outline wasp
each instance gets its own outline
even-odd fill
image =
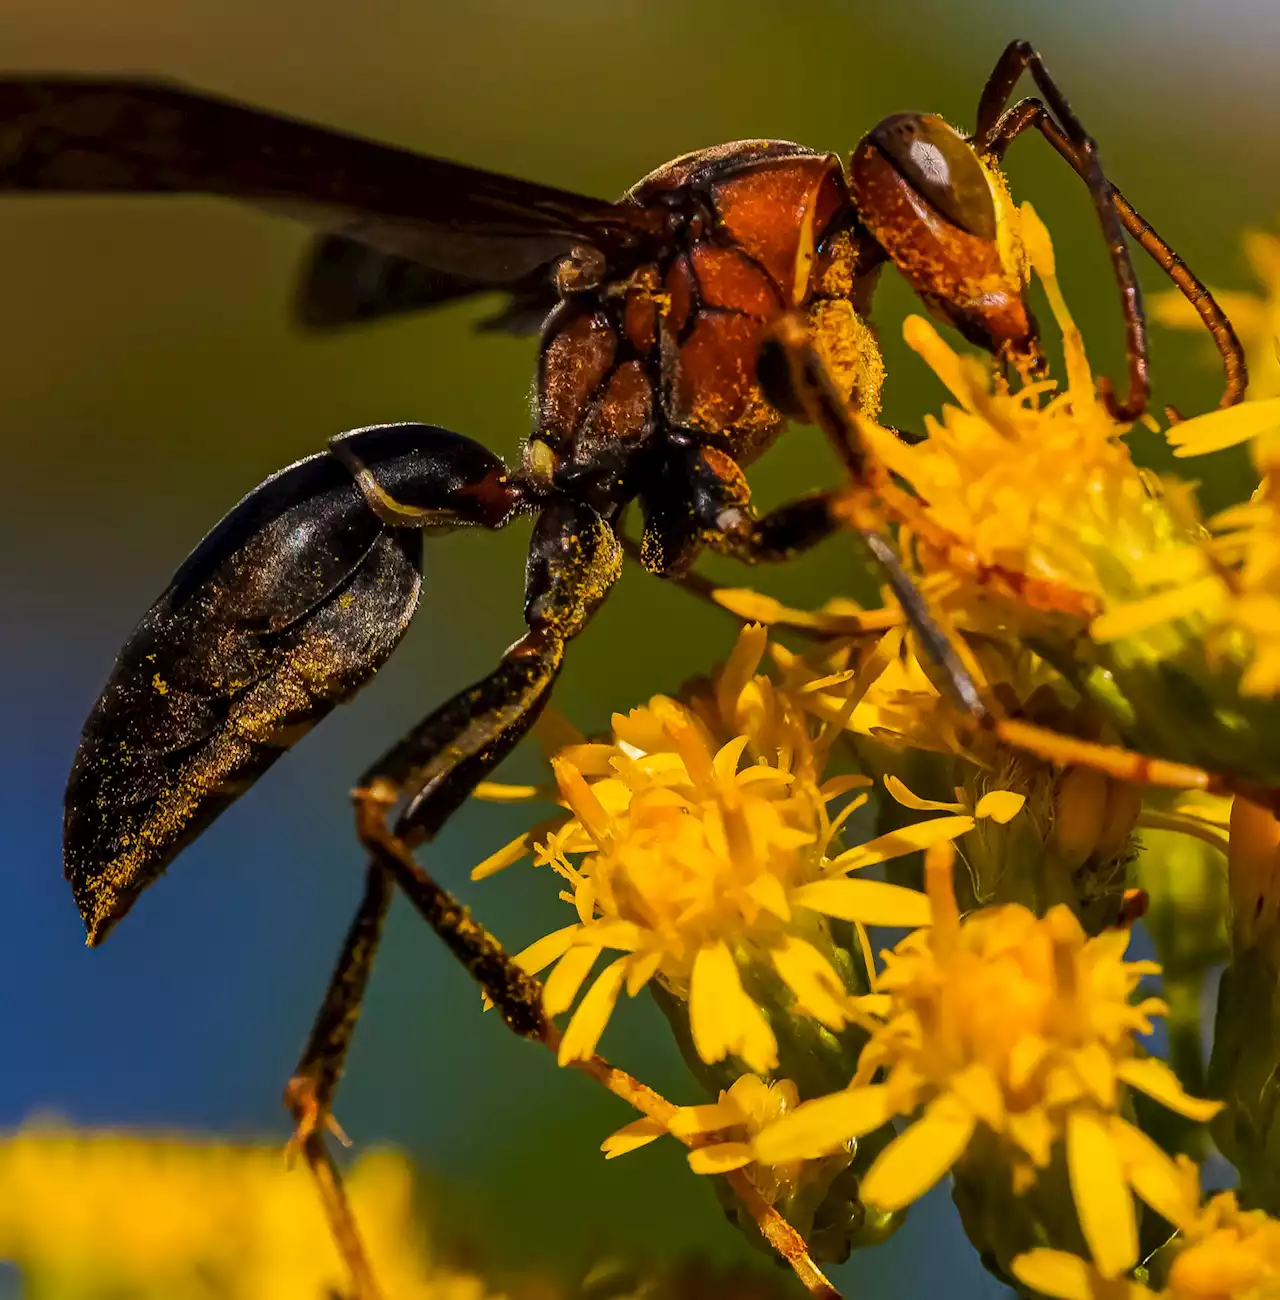
[[[91,944],[98,944],[172,860],[306,731],[367,682],[398,645],[419,601],[424,539],[447,528],[499,529],[532,515],[522,634],[492,671],[433,711],[359,777],[354,793],[358,836],[369,857],[363,897],[287,1096],[305,1136],[326,1122],[392,892],[399,884],[521,1034],[546,1035],[538,988],[412,856],[528,731],[549,699],[569,645],[607,596],[623,568],[622,511],[634,502],[643,520],[639,560],[652,575],[680,578],[705,547],[751,564],[783,560],[816,544],[841,524],[841,488],[818,492],[760,515],[744,471],[794,417],[846,432],[848,409],[875,410],[884,370],[867,319],[879,273],[892,264],[932,312],[1003,365],[1031,375],[1044,368],[1000,163],[1012,140],[1034,127],[1086,183],[1110,254],[1126,328],[1127,387],[1103,393],[1116,418],[1135,420],[1148,402],[1148,352],[1142,305],[1125,235],[1141,244],[1197,307],[1225,359],[1224,406],[1240,399],[1246,382],[1240,346],[1210,294],[1103,174],[1095,146],[1030,44],[1011,43],[982,91],[971,135],[928,113],[895,113],[874,126],[848,158],[773,139],[741,141],[693,152],[659,167],[612,203],[431,158],[162,82],[40,75],[0,78],[0,191],[197,194],[226,197],[303,221],[319,232],[300,282],[297,317],[314,330],[336,327],[497,291],[506,301],[488,328],[539,332],[533,430],[514,466],[460,433],[412,422],[349,431],[254,489],[200,542],[128,639],[86,724],[66,789],[64,863]],[[982,702],[877,529],[865,528],[868,550],[955,690],[975,712]],[[1043,96],[1008,104],[1025,71]],[[856,477],[866,465],[847,439],[841,449]]]

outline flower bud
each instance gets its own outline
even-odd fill
[[[1280,927],[1280,827],[1271,813],[1239,797],[1232,804],[1228,861],[1232,959],[1220,982],[1213,1048],[1209,1069],[1209,1087],[1226,1101],[1226,1109],[1213,1126],[1215,1141],[1239,1171],[1241,1193],[1247,1203],[1274,1213],[1280,1210]]]

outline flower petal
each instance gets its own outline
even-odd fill
[[[666,1126],[657,1121],[646,1116],[629,1123],[606,1138],[600,1147],[606,1159],[612,1159],[644,1146],[667,1133]]]
[[[950,348],[930,322],[920,316],[912,314],[906,317],[903,323],[903,336],[908,346],[920,356],[961,404],[968,407],[972,402],[972,387],[960,356]]]
[[[1213,609],[1220,604],[1227,590],[1221,578],[1213,575],[1194,582],[1115,606],[1093,619],[1089,629],[1089,637],[1096,642],[1106,642],[1128,638],[1148,628],[1186,616],[1194,612]]]
[[[858,616],[800,610],[786,606],[774,598],[747,588],[717,588],[712,593],[712,600],[742,619],[749,619],[764,624],[782,624],[788,626],[812,628],[853,635],[866,630]],[[871,618],[881,615],[883,610],[870,611]],[[880,625],[873,621],[871,627]]]
[[[944,1097],[926,1109],[924,1115],[893,1140],[875,1160],[862,1182],[860,1195],[866,1203],[887,1211],[900,1209],[916,1200],[947,1174],[966,1149],[976,1126],[976,1118],[966,1109]]]
[[[1120,1156],[1127,1180],[1144,1202],[1175,1226],[1185,1230],[1193,1220],[1199,1208],[1200,1196],[1199,1180],[1193,1166],[1175,1160],[1137,1127],[1116,1116],[1111,1119],[1112,1139]]]
[[[744,992],[734,958],[723,941],[701,947],[694,960],[690,977],[689,1016],[692,1039],[701,1059],[710,1064],[722,1059],[729,1053],[737,1054],[755,1073],[764,1073],[776,1067],[778,1062],[776,1038],[761,1010]]]
[[[627,952],[635,952],[640,946],[645,935],[639,926],[631,921],[615,918],[607,920],[598,920],[585,925],[582,931],[581,943],[592,944],[598,948],[609,948]]]
[[[1007,824],[1022,809],[1026,802],[1025,795],[1006,790],[995,790],[983,795],[975,807],[974,814],[977,819],[988,818],[1000,824]]]
[[[1261,434],[1280,428],[1280,398],[1246,402],[1232,407],[1213,411],[1173,425],[1165,435],[1176,457],[1189,457],[1213,452],[1251,440]]]
[[[795,936],[787,935],[780,946],[771,951],[774,967],[795,998],[799,1009],[833,1031],[841,1030],[848,1021],[849,995],[835,970],[816,948]]]
[[[1130,1086],[1138,1089],[1170,1109],[1196,1122],[1208,1122],[1222,1110],[1223,1102],[1192,1097],[1184,1091],[1172,1069],[1164,1062],[1155,1058],[1135,1059],[1117,1063],[1116,1072],[1119,1078]]]
[[[558,1063],[563,1066],[574,1060],[587,1059],[594,1055],[599,1040],[616,1004],[629,959],[624,957],[616,960],[604,969],[583,998],[564,1033],[558,1052]]]
[[[819,793],[824,801],[829,801],[853,790],[866,788],[872,784],[870,778],[860,774],[844,774],[832,777],[824,781],[819,788]]]
[[[887,792],[897,803],[909,809],[917,811],[943,811],[957,813],[963,813],[963,806],[956,802],[941,802],[916,796],[899,778],[893,775],[886,775],[884,779],[884,785]]]
[[[774,874],[763,872],[747,885],[745,892],[763,909],[769,912],[783,922],[789,921],[791,917],[791,908],[783,882]]]
[[[915,928],[932,924],[932,909],[928,897],[922,892],[880,881],[838,878],[812,882],[791,892],[790,900],[793,905],[807,908],[842,920],[859,921],[866,925]]]
[[[877,1084],[854,1088],[805,1102],[757,1135],[754,1144],[757,1159],[766,1164],[780,1164],[795,1160],[817,1158],[836,1150],[851,1138],[862,1136],[885,1124],[892,1115],[887,1085]]]
[[[1093,1271],[1086,1261],[1066,1252],[1043,1248],[1038,1248],[1016,1257],[1012,1262],[1011,1269],[1016,1278],[1030,1290],[1060,1300],[1094,1300]]]
[[[713,759],[712,766],[717,777],[724,779],[733,777],[737,771],[740,759],[749,742],[749,737],[741,735],[729,741],[718,750]]]
[[[675,1137],[684,1138],[714,1132],[744,1123],[746,1117],[733,1098],[725,1093],[718,1102],[678,1108],[668,1123],[668,1129]]]
[[[544,985],[544,1009],[549,1016],[557,1015],[572,1005],[583,982],[586,978],[601,950],[596,945],[576,944],[569,947],[560,958]]]
[[[975,822],[971,816],[947,816],[915,823],[895,830],[844,852],[827,864],[827,870],[833,874],[848,872],[865,866],[890,860],[931,846],[936,843],[953,839],[973,829]]]
[[[536,830],[529,830],[518,836],[490,855],[472,869],[470,878],[474,881],[482,880],[499,872],[519,861],[530,853],[537,834]]]
[[[471,790],[471,797],[482,801],[501,802],[520,802],[541,798],[554,799],[555,792],[539,785],[520,785],[490,781],[481,781]]]
[[[647,953],[635,955],[629,965],[626,983],[627,996],[635,997],[648,983],[660,967],[664,954],[661,949],[655,949]]]
[[[1108,1110],[1115,1109],[1117,1093],[1115,1063],[1111,1054],[1102,1042],[1094,1040],[1072,1054],[1071,1061],[1083,1086],[1101,1108]]]
[[[551,763],[562,797],[583,827],[590,834],[597,845],[601,844],[607,837],[610,825],[609,816],[587,782],[577,768],[560,758],[552,758]]]
[[[1049,1164],[1058,1134],[1044,1107],[1039,1106],[1020,1112],[1009,1113],[1006,1118],[1006,1125],[1009,1138],[1022,1150],[1037,1169],[1043,1169]]]
[[[580,929],[579,925],[571,924],[544,936],[528,946],[514,957],[515,963],[528,974],[536,975],[564,954],[572,944]]]
[[[726,1142],[690,1150],[688,1154],[688,1162],[694,1173],[710,1175],[721,1174],[741,1168],[754,1160],[755,1156],[751,1146],[743,1142]]]
[[[1138,1258],[1137,1228],[1132,1198],[1106,1118],[1093,1111],[1077,1108],[1068,1114],[1066,1137],[1068,1167],[1071,1189],[1081,1227],[1098,1271],[1106,1278],[1118,1277],[1133,1267]]]

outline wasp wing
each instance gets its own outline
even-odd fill
[[[310,329],[331,329],[422,310],[493,290],[494,286],[473,276],[442,271],[405,258],[394,256],[342,236],[324,235],[315,240],[300,278],[296,304],[299,322]],[[549,266],[540,266],[526,276],[501,286],[510,297],[497,313],[481,322],[480,329],[517,334],[535,333],[559,299]]]
[[[99,941],[173,858],[313,725],[372,676],[399,643],[417,604],[421,577],[422,531],[390,526],[369,507],[348,466],[329,451],[292,465],[251,492],[196,548],[126,642],[84,729],[66,791],[63,862],[92,944]],[[506,518],[492,513],[489,488],[506,483],[501,461],[476,443],[431,426],[399,425],[360,431],[343,439],[383,487],[434,512],[437,522],[453,521],[498,524]]]
[[[508,286],[581,244],[592,245],[612,259],[627,257],[639,241],[661,234],[661,214],[634,204],[615,204],[426,156],[160,81],[46,76],[0,78],[0,191],[106,193],[203,193],[243,200],[398,257],[494,287]]]

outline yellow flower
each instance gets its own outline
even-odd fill
[[[864,777],[840,776],[821,781],[827,742],[812,738],[805,711],[757,670],[767,642],[763,628],[749,627],[711,685],[683,702],[661,696],[626,715],[615,715],[610,743],[574,745],[552,758],[557,787],[571,816],[533,845],[535,865],[548,864],[563,878],[578,921],[534,943],[517,958],[532,973],[556,963],[545,984],[545,1007],[553,1015],[570,1008],[603,950],[622,952],[591,984],[566,1029],[560,1052],[561,1063],[591,1055],[623,989],[632,997],[655,978],[687,1006],[692,1043],[702,1061],[714,1064],[732,1053],[759,1074],[778,1067],[778,1037],[754,995],[759,977],[781,982],[795,1010],[836,1032],[850,1021],[847,989],[828,919],[911,928],[930,922],[928,900],[920,892],[855,876],[856,871],[962,834],[974,825],[972,816],[954,815],[920,822],[840,853],[833,844],[840,824],[868,798],[861,792],[833,819],[828,802],[871,783]],[[525,835],[473,872],[482,876],[519,859],[530,847]],[[743,970],[753,971],[752,991],[744,987]]]
[[[926,856],[926,879],[935,917],[932,929],[914,932],[888,954],[874,993],[857,1001],[871,1034],[848,1090],[807,1102],[763,1132],[754,1143],[756,1158],[770,1164],[822,1155],[898,1116],[919,1115],[880,1155],[862,1183],[866,1203],[888,1210],[903,1207],[923,1194],[960,1161],[980,1128],[995,1140],[1012,1171],[1015,1189],[1029,1187],[1048,1164],[1055,1145],[1063,1142],[1078,1219],[1101,1272],[1114,1278],[1137,1260],[1137,1231],[1130,1189],[1159,1210],[1168,1203],[1176,1172],[1171,1159],[1121,1114],[1127,1084],[1186,1116],[1203,1122],[1218,1112],[1219,1104],[1189,1098],[1164,1062],[1138,1056],[1133,1035],[1151,1032],[1150,1017],[1165,1010],[1157,999],[1129,1002],[1142,977],[1159,970],[1152,962],[1124,962],[1128,931],[1111,931],[1090,940],[1067,907],[1055,907],[1042,919],[1017,904],[982,909],[961,921],[954,904],[951,845],[940,845]]]
[[[278,1148],[234,1146],[191,1138],[77,1132],[55,1127],[32,1127],[0,1140],[0,1258],[17,1264],[32,1294],[117,1294],[168,1300],[201,1300],[215,1294],[228,1300],[321,1300],[344,1291],[346,1277],[310,1180],[302,1170],[288,1171]],[[427,1239],[414,1214],[412,1175],[403,1157],[386,1151],[362,1157],[349,1178],[349,1194],[375,1273],[390,1295],[410,1300],[482,1300],[489,1293],[479,1279],[431,1266]]]
[[[1158,637],[1161,626],[1180,619],[1196,620],[1208,662],[1230,669],[1235,663],[1244,666],[1240,689],[1245,696],[1276,697],[1280,692],[1280,437],[1280,400],[1243,406],[1176,426],[1169,436],[1178,456],[1197,455],[1247,440],[1262,481],[1250,501],[1225,509],[1207,523],[1211,534],[1198,534],[1143,569],[1148,593],[1096,620],[1091,631],[1096,641],[1143,635]],[[1229,422],[1223,418],[1238,414],[1242,418]]]
[[[1263,293],[1254,293],[1214,290],[1214,297],[1231,322],[1245,348],[1249,379],[1248,397],[1255,400],[1280,396],[1280,357],[1276,354],[1280,334],[1280,238],[1266,232],[1250,231],[1243,235],[1244,251]],[[1149,302],[1150,318],[1172,328],[1203,331],[1204,325],[1197,311],[1180,292],[1172,291],[1155,295]]]
[[[1061,391],[1053,380],[1029,384],[1012,393],[976,358],[956,354],[925,319],[911,316],[904,327],[907,341],[932,367],[957,401],[939,419],[926,418],[927,438],[912,446],[863,415],[858,427],[884,465],[911,485],[921,509],[899,511],[922,573],[950,575],[951,587],[939,586],[935,603],[962,616],[969,628],[1003,631],[1055,626],[1092,619],[1094,639],[1112,640],[1130,626],[1111,609],[1148,596],[1153,585],[1171,584],[1157,612],[1164,620],[1199,610],[1211,582],[1207,573],[1188,574],[1178,567],[1200,531],[1187,484],[1158,483],[1134,464],[1124,438],[1128,426],[1115,423],[1099,400],[1082,341],[1057,283],[1049,234],[1027,204],[1020,220],[1032,265],[1042,281],[1063,336],[1068,384]],[[1177,425],[1171,435],[1181,447],[1207,450],[1280,428],[1280,400],[1215,411]]]
[[[997,616],[1006,619],[1022,605],[1084,618],[1105,604],[1110,553],[1159,545],[1162,519],[1150,511],[1150,492],[1122,439],[1127,426],[1116,425],[1098,399],[1082,341],[1056,282],[1052,247],[1047,232],[1028,204],[1021,209],[1022,232],[1032,265],[1043,282],[1063,337],[1068,385],[1060,392],[1055,381],[1040,381],[1011,392],[1003,383],[993,384],[990,367],[976,358],[955,353],[923,317],[908,317],[904,330],[907,342],[931,366],[955,399],[939,419],[926,417],[926,439],[912,446],[864,416],[858,420],[860,430],[882,462],[910,485],[923,507],[925,527],[905,518],[923,572],[950,571],[958,585],[949,603],[964,609],[979,626],[979,611],[990,595],[1003,596]]]
[[[666,1126],[648,1119],[637,1120],[611,1135],[601,1146],[608,1159],[630,1152],[668,1133],[691,1145],[687,1159],[694,1173],[716,1176],[743,1168],[766,1202],[777,1209],[801,1233],[818,1259],[842,1261],[854,1245],[867,1246],[881,1241],[897,1227],[901,1216],[868,1214],[858,1195],[858,1171],[853,1165],[858,1143],[850,1142],[821,1159],[787,1161],[774,1166],[758,1163],[751,1143],[760,1132],[799,1105],[799,1090],[790,1078],[769,1082],[752,1073],[742,1075],[727,1089],[722,1089],[716,1103],[679,1108]],[[716,1188],[728,1210],[743,1218],[720,1180]]]
[[[1064,1300],[1148,1300],[1158,1295],[1163,1300],[1273,1300],[1280,1292],[1280,1222],[1261,1211],[1241,1211],[1234,1191],[1217,1193],[1200,1209],[1179,1220],[1180,1236],[1170,1247],[1174,1254],[1162,1291],[1154,1292],[1140,1283],[1110,1280],[1087,1262],[1065,1252],[1047,1249],[1032,1250],[1014,1261],[1013,1270],[1020,1281],[1037,1292]],[[1190,1179],[1184,1177],[1184,1189],[1198,1190],[1192,1165]]]
[[[709,1138],[688,1150],[688,1162],[695,1172],[706,1174],[723,1173],[752,1164],[755,1160],[751,1142],[761,1130],[799,1105],[799,1094],[795,1084],[788,1078],[769,1082],[750,1072],[739,1077],[727,1090],[721,1090],[717,1103],[679,1108],[666,1126],[644,1117],[623,1127],[601,1144],[607,1158],[613,1158],[641,1147],[668,1132],[683,1138]],[[772,1205],[779,1199],[779,1188],[794,1186],[802,1172],[804,1161],[791,1161],[769,1169],[766,1177],[753,1170],[753,1180]]]
[[[895,802],[914,811],[946,811],[974,815],[978,825],[962,842],[971,902],[1021,902],[1038,912],[1069,898],[1091,932],[1116,922],[1124,894],[1126,868],[1135,855],[1134,828],[1143,825],[1141,788],[1084,767],[1058,768],[1001,741],[993,730],[973,727],[971,718],[933,683],[904,628],[893,628],[877,638],[864,637],[812,661],[775,646],[785,685],[815,715],[852,733],[863,769],[881,777]],[[964,643],[985,694],[1000,703],[1008,715],[1060,733],[1097,739],[1102,722],[1096,707],[1083,700],[1042,659],[1026,649],[976,634]],[[938,794],[950,791],[955,799],[919,798],[908,786]],[[840,683],[853,676],[856,689]],[[1159,824],[1174,827],[1167,816]]]

